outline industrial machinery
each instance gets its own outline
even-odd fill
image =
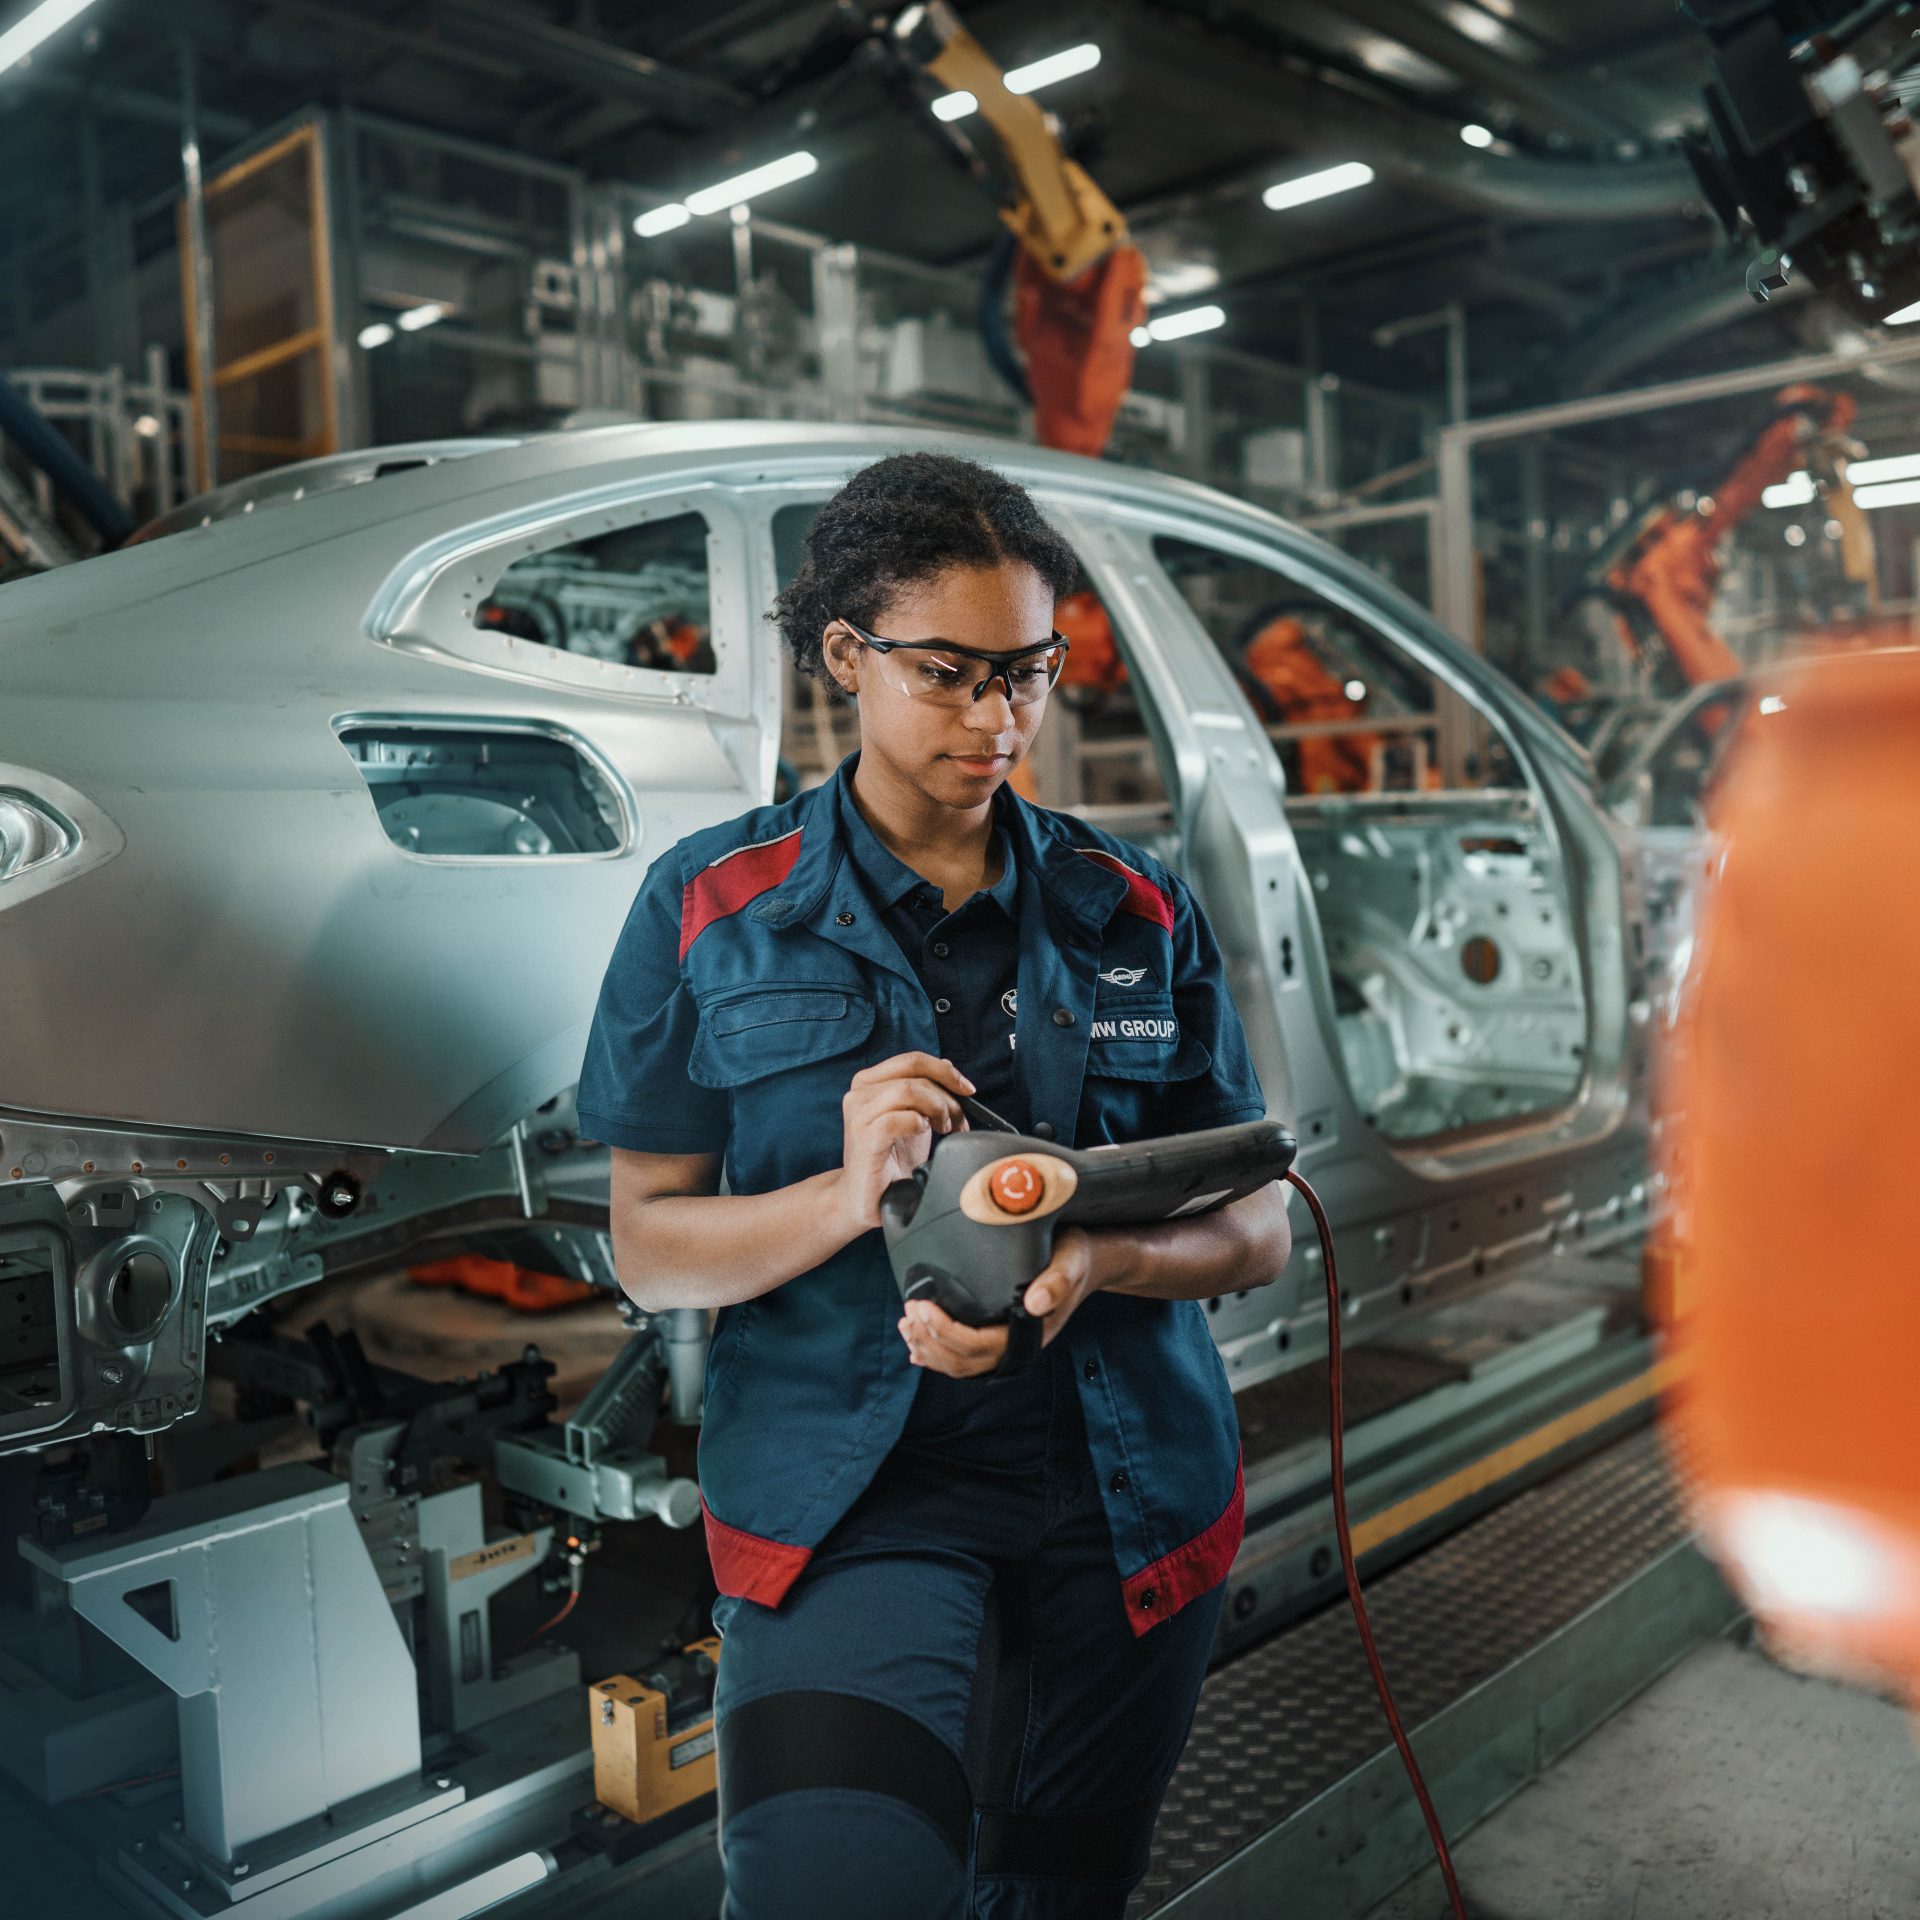
[[[1870,606],[1875,596],[1872,540],[1862,515],[1854,509],[1844,479],[1846,460],[1858,448],[1846,437],[1855,411],[1853,397],[1808,385],[1783,389],[1753,439],[1721,474],[1702,487],[1687,487],[1651,506],[1638,521],[1627,523],[1589,569],[1587,591],[1602,594],[1614,612],[1622,642],[1654,691],[1670,696],[1701,684],[1738,677],[1744,664],[1712,626],[1712,606],[1721,571],[1721,550],[1733,531],[1761,505],[1763,495],[1803,469],[1843,528],[1842,569]]]
[[[281,1321],[303,1289],[471,1252],[615,1290],[605,1149],[580,1135],[571,1099],[602,967],[646,864],[680,834],[764,800],[774,781],[789,679],[762,613],[803,522],[853,469],[924,434],[742,423],[632,427],[340,457],[224,489],[121,552],[7,585],[0,713],[0,973],[25,1017],[0,1028],[0,1453],[26,1519],[25,1615],[6,1615],[5,1757],[64,1818],[99,1811],[88,1845],[121,1897],[183,1919],[238,1907],[383,1920],[434,1894],[606,1873],[695,1871],[705,1624],[683,1602],[654,1624],[656,1644],[598,1657],[595,1700],[567,1643],[612,1558],[662,1564],[700,1508],[686,1462],[703,1379],[704,1315],[635,1316],[616,1363],[569,1418],[557,1419],[540,1354],[433,1383],[371,1365],[346,1333],[290,1340]],[[1648,897],[1635,840],[1598,806],[1584,763],[1520,692],[1363,568],[1269,515],[1183,484],[1027,446],[951,438],[1025,482],[1079,554],[1147,723],[1154,791],[1099,816],[1179,869],[1208,907],[1261,1076],[1340,1237],[1339,1318],[1356,1375],[1355,1546],[1376,1567],[1629,1419],[1647,1398],[1623,1260],[1660,1202],[1647,1161],[1647,1030],[1679,937]],[[1325,1263],[1308,1240],[1271,1287],[1207,1304],[1247,1433],[1249,1540],[1230,1582],[1227,1643],[1241,1646],[1338,1591],[1324,1470]],[[1294,795],[1232,651],[1250,616],[1288,596],[1363,645],[1384,701],[1365,723],[1430,733],[1458,709],[1501,746],[1448,787]],[[1399,1504],[1485,1446],[1488,1424],[1541,1435],[1403,1522]],[[244,1470],[298,1407],[321,1456]],[[276,1700],[290,1645],[318,1681],[291,1732]],[[643,1775],[690,1796],[638,1825]],[[304,1757],[280,1777],[259,1763],[262,1726]],[[491,1600],[537,1630],[496,1641]],[[633,648],[657,621],[696,645]],[[272,1637],[237,1596],[273,1592]],[[540,605],[536,638],[497,612]],[[209,1621],[233,1657],[205,1663]]]
[[[1686,10],[1710,41],[1713,78],[1705,96],[1709,128],[1687,145],[1703,194],[1730,237],[1754,247],[1746,282],[1756,299],[1766,300],[1797,273],[1868,322],[1885,321],[1920,302],[1920,141],[1909,114],[1919,53],[1912,0],[1871,0],[1841,13],[1819,0],[1695,0]]]
[[[994,362],[1033,404],[1035,434],[1041,445],[1094,456],[1103,452],[1132,376],[1135,330],[1145,321],[1145,258],[1128,240],[1125,219],[1081,166],[1067,155],[1048,116],[1032,99],[1008,91],[1001,71],[944,0],[910,6],[894,21],[888,37],[893,47],[949,95],[970,95],[995,142],[984,154],[955,120],[939,119],[940,132],[980,181],[999,197],[1009,245],[999,250],[982,299],[982,322]],[[1014,334],[1023,359],[1015,363],[1001,338],[1002,275],[1010,263],[1014,282]]]

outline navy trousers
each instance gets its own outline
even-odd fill
[[[819,1549],[778,1610],[723,1596],[714,1613],[724,1641],[715,1697],[726,1920],[1118,1920],[1146,1866],[1154,1818],[1191,1723],[1225,1591],[1219,1587],[1137,1639],[1128,1621],[1072,1379],[1053,1351],[1030,1375],[1005,1382],[923,1378],[908,1429],[873,1484]]]

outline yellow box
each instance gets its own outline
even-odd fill
[[[616,1675],[589,1688],[596,1800],[636,1824],[652,1821],[717,1787],[713,1715],[669,1734],[667,1696],[629,1675]],[[717,1665],[722,1643],[716,1637],[690,1643],[687,1654],[706,1654]]]

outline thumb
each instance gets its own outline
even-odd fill
[[[1037,1318],[1043,1318],[1059,1304],[1064,1294],[1064,1281],[1056,1268],[1049,1266],[1029,1284],[1023,1298],[1023,1304],[1028,1314]]]

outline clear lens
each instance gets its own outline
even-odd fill
[[[982,661],[970,656],[900,648],[875,655],[892,685],[912,697],[955,707],[970,704],[987,668]],[[1020,656],[1003,673],[994,674],[993,685],[1009,692],[1013,706],[1028,706],[1044,698],[1058,678],[1064,664],[1065,648],[1056,646]]]

